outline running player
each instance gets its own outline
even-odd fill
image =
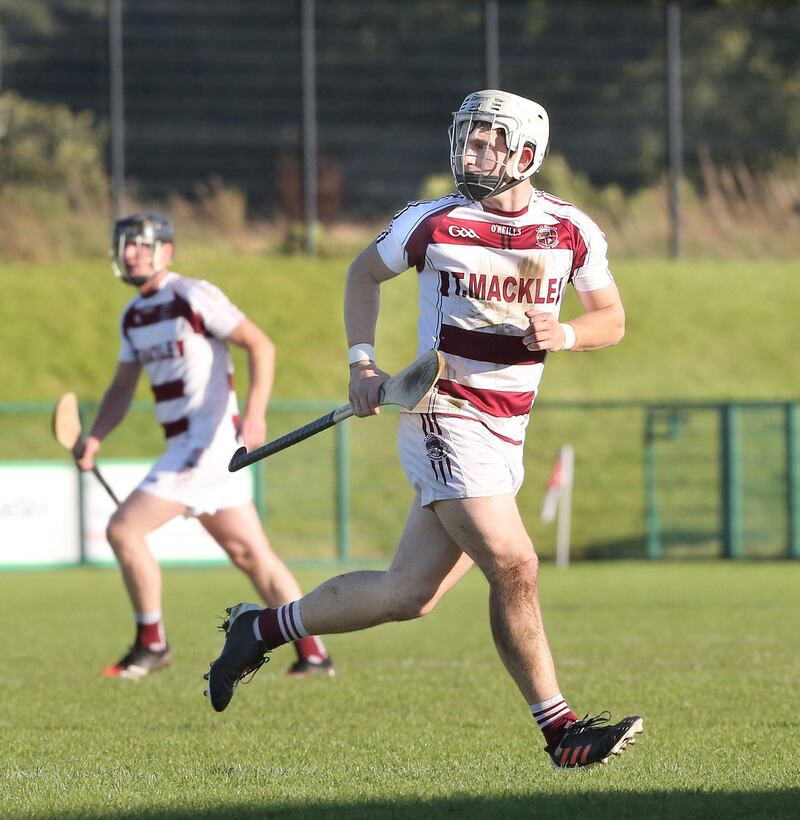
[[[138,213],[115,222],[110,256],[115,274],[140,292],[125,308],[121,322],[121,348],[116,373],[103,398],[89,435],[73,454],[81,470],[91,470],[102,440],[122,421],[132,401],[142,368],[147,370],[156,404],[156,414],[167,440],[167,448],[146,477],[114,513],[106,534],[120,566],[137,624],[135,642],[121,660],[103,669],[103,676],[139,678],[167,666],[172,662],[162,619],[162,581],[160,567],[146,544],[147,534],[179,515],[194,514],[236,565],[246,573],[266,605],[278,607],[303,595],[293,574],[272,550],[261,526],[246,476],[227,473],[227,461],[240,440],[248,448],[262,444],[266,437],[265,413],[272,386],[275,356],[273,342],[213,285],[170,271],[174,245],[174,229],[169,219],[155,213]],[[304,636],[296,641],[297,660],[288,672],[293,676],[334,675],[334,666],[319,637]],[[247,350],[250,382],[245,413],[239,417],[228,341]]]
[[[598,226],[575,206],[533,188],[531,178],[546,157],[549,135],[548,115],[538,103],[491,89],[470,94],[454,115],[451,131],[451,164],[458,193],[433,201],[411,203],[396,215],[386,230],[355,259],[348,272],[344,306],[350,369],[350,399],[359,417],[377,413],[379,388],[388,375],[376,366],[374,344],[380,284],[413,267],[419,279],[419,351],[438,347],[447,361],[442,377],[413,412],[400,415],[399,446],[402,465],[417,494],[389,571],[351,573],[330,580],[300,600],[275,609],[243,604],[230,608],[224,648],[208,672],[208,694],[216,711],[225,710],[242,675],[262,663],[264,653],[302,635],[346,632],[426,615],[474,562],[488,579],[491,628],[497,650],[542,732],[553,765],[559,770],[604,762],[633,743],[644,722],[634,715],[612,724],[606,715],[578,719],[561,693],[540,612],[538,596],[538,559],[514,501],[523,479],[522,453],[526,427],[548,353],[594,350],[619,343],[624,333],[624,309],[608,266],[606,241]],[[566,285],[575,287],[583,312],[567,323],[558,320]]]

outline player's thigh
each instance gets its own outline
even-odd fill
[[[244,551],[254,555],[265,555],[271,552],[268,540],[263,530],[259,516],[254,504],[251,502],[218,510],[212,514],[204,514],[197,516],[200,523],[215,540],[229,553]]]
[[[137,489],[117,508],[109,523],[109,534],[119,536],[132,535],[141,536],[145,535],[185,512],[186,506],[177,502]]]
[[[515,497],[511,494],[437,501],[431,506],[443,529],[454,542],[486,573],[535,558],[533,545],[520,516]]]
[[[452,539],[431,509],[421,506],[418,495],[412,503],[398,548],[387,574],[387,580],[392,588],[398,593],[412,594],[423,601],[436,600],[455,584],[472,565],[472,561]]]

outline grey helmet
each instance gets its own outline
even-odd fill
[[[158,213],[149,212],[145,213],[135,213],[115,221],[110,250],[111,265],[115,275],[123,281],[138,287],[163,270],[169,262],[164,259],[162,252],[162,242],[174,243],[174,228],[170,219]],[[151,276],[129,276],[124,261],[125,246],[132,243],[139,245],[150,245],[153,249],[153,263],[154,271]]]
[[[539,169],[547,153],[549,138],[549,119],[544,107],[533,101],[501,90],[483,90],[468,95],[453,116],[453,122],[450,128],[450,150],[451,168],[459,193],[471,199],[477,201],[504,191],[529,177]],[[491,129],[502,129],[505,135],[509,156],[504,168],[494,170],[490,173],[466,173],[464,161],[467,138],[477,122],[487,123]],[[522,149],[527,143],[534,152],[533,162],[522,172],[519,167]]]

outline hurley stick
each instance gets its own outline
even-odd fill
[[[410,410],[418,404],[438,379],[444,364],[444,359],[437,350],[429,350],[410,365],[382,385],[379,401],[379,405],[398,405]],[[309,423],[250,452],[241,446],[233,455],[229,464],[229,471],[233,472],[289,447],[337,424],[355,414],[352,405],[348,403]]]
[[[70,392],[61,396],[56,405],[53,415],[53,433],[56,440],[61,446],[72,452],[76,445],[82,441],[82,434],[78,403],[76,395]],[[120,502],[112,489],[101,474],[96,464],[92,469],[94,475],[118,507]]]

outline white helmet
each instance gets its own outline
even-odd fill
[[[533,101],[501,90],[484,90],[469,94],[453,117],[453,123],[450,129],[450,148],[451,167],[459,193],[476,201],[501,192],[528,178],[539,169],[547,153],[549,134],[549,120],[545,108]],[[464,157],[467,138],[476,122],[487,122],[492,129],[498,128],[503,130],[509,151],[509,157],[504,167],[490,173],[478,172],[464,172]],[[520,171],[519,165],[524,145],[530,145],[534,152],[533,161],[524,171]]]

